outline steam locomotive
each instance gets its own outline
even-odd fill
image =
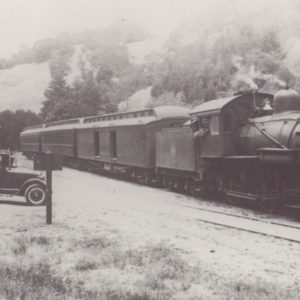
[[[281,90],[274,95],[251,91],[237,94],[230,97],[212,100],[201,104],[190,111],[184,107],[164,106],[139,111],[110,114],[54,122],[26,128],[21,134],[22,152],[28,156],[47,151],[63,155],[66,165],[125,174],[132,179],[149,184],[155,183],[179,191],[190,193],[201,191],[208,193],[220,193],[230,202],[235,204],[244,201],[251,201],[264,211],[271,212],[284,205],[300,205],[300,188],[298,182],[300,170],[298,165],[300,160],[300,96],[294,90]]]

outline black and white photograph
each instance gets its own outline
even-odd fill
[[[0,0],[0,300],[77,300],[300,300],[300,1],[294,0]]]

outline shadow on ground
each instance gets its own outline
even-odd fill
[[[9,205],[24,206],[29,206],[28,203],[14,200],[6,200],[0,199],[0,205],[2,204]]]

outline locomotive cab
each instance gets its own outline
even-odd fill
[[[199,150],[199,155],[204,158],[206,157],[213,158],[236,155],[238,154],[238,133],[244,121],[253,116],[259,111],[258,107],[264,107],[264,104],[267,100],[272,102],[272,95],[261,93],[248,92],[248,93],[236,95],[232,97],[218,99],[206,102],[194,108],[191,113],[191,117],[198,120],[206,132],[202,139]]]
[[[263,93],[249,92],[206,102],[193,109],[191,113],[192,118],[199,120],[200,124],[205,124],[206,131],[205,135],[202,135],[199,142],[194,144],[199,148],[195,150],[197,154],[197,168],[199,171],[202,187],[206,191],[223,191],[224,185],[224,181],[232,165],[235,164],[235,160],[240,160],[239,153],[239,131],[248,118],[252,117],[261,112],[259,108],[263,107],[266,101],[272,101],[272,95]]]
[[[300,205],[300,190],[298,186],[300,154],[300,145],[299,141],[300,131],[300,97],[297,92],[290,90],[283,90],[277,92],[274,97],[272,113],[257,116],[253,118],[250,116],[242,122],[238,131],[237,138],[237,155],[224,163],[227,172],[226,195],[231,198],[238,199],[244,198],[256,201],[260,208],[265,211],[272,211],[283,205]],[[265,100],[264,107],[270,105]]]

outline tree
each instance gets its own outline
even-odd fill
[[[52,52],[55,48],[54,45],[55,43],[53,39],[44,39],[36,42],[33,47],[33,56],[34,62],[39,63],[43,63],[41,62],[47,61],[51,58]]]
[[[65,79],[70,69],[69,64],[68,57],[64,56],[57,52],[53,56],[49,64],[50,72],[52,78],[50,82],[48,87],[44,93],[46,99],[43,103],[43,106],[41,110],[41,115],[46,121],[50,121],[59,120],[70,117],[69,107],[71,100],[71,90]]]
[[[41,123],[42,121],[36,114],[30,111],[18,110],[16,112],[12,112],[7,110],[0,113],[0,148],[3,149],[20,150],[20,143],[19,136],[21,132],[25,127]]]
[[[111,85],[113,84],[110,73],[105,69],[104,70],[98,69],[97,74],[94,67],[90,67],[87,61],[83,58],[81,58],[80,63],[81,77],[73,83],[72,92],[72,99],[70,108],[73,116],[86,116],[115,111],[116,107],[113,105],[113,101],[110,95]]]

